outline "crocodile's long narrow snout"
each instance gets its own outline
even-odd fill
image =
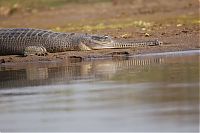
[[[142,46],[155,46],[162,45],[162,42],[158,40],[143,41],[119,41],[115,40],[114,42],[113,40],[113,47],[116,48],[130,48]]]

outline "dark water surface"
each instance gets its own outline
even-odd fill
[[[0,131],[191,131],[199,131],[199,51],[188,51],[190,52],[173,53],[138,56],[125,60],[101,60],[67,64],[55,62],[49,63],[38,63],[15,65],[0,65]]]

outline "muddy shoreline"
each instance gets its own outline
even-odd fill
[[[198,40],[195,36],[186,34],[187,35],[179,35],[179,37],[175,38],[176,37],[171,38],[167,38],[159,39],[163,41],[163,44],[160,46],[151,46],[141,47],[130,49],[104,49],[100,50],[84,51],[71,51],[54,53],[50,53],[49,52],[47,56],[36,56],[38,55],[25,57],[18,55],[14,55],[0,56],[0,64],[11,63],[32,62],[42,61],[47,62],[53,61],[72,62],[79,62],[89,60],[95,60],[105,58],[122,59],[126,59],[130,57],[130,56],[142,54],[153,53],[170,52],[179,51],[196,50],[200,49]]]

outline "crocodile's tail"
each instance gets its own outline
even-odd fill
[[[155,46],[160,45],[163,43],[157,40],[152,40],[150,41],[114,41],[114,42],[113,44],[115,48],[130,48],[142,46]]]

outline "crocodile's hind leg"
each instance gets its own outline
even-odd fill
[[[25,48],[24,52],[24,56],[35,55],[42,56],[46,56],[47,55],[47,51],[45,47],[41,46],[29,46]]]

